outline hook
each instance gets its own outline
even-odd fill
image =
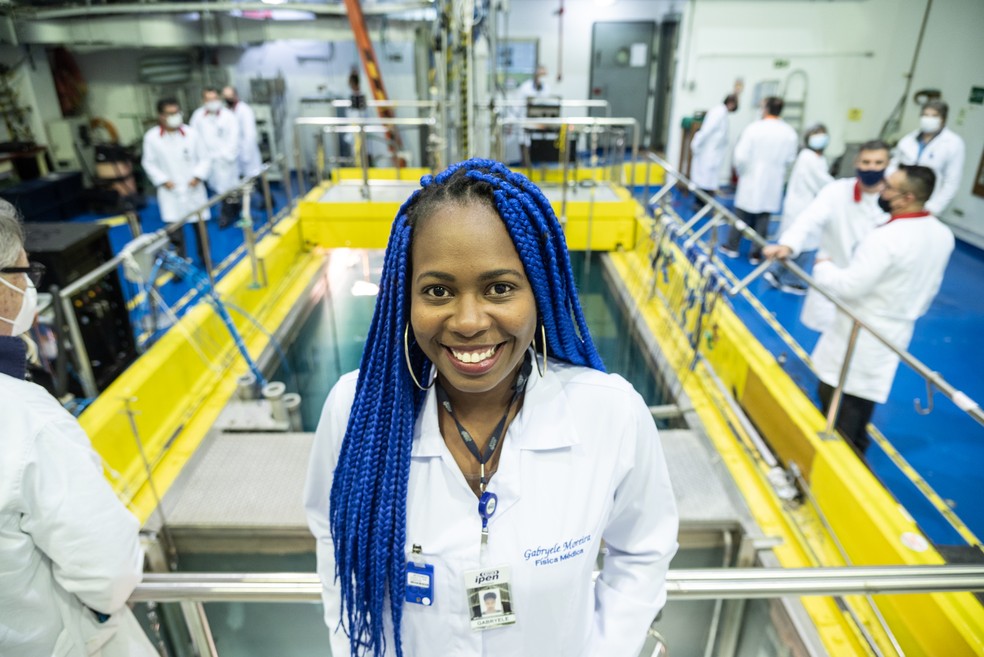
[[[919,398],[914,399],[914,407],[916,412],[921,415],[928,415],[933,411],[934,405],[934,387],[932,383],[929,379],[926,379],[927,401],[927,405],[924,409],[920,402]]]

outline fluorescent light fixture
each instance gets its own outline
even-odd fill
[[[262,3],[272,5],[279,5],[284,4],[288,1],[286,0],[261,0]]]

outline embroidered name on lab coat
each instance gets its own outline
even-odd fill
[[[583,545],[591,541],[591,533],[583,536],[556,543],[549,547],[539,546],[527,549],[522,553],[526,561],[534,561],[534,566],[546,566],[554,564],[582,555],[584,551]]]

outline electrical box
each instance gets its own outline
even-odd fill
[[[89,161],[81,161],[82,153],[87,153],[91,144],[89,119],[85,117],[72,117],[48,121],[45,126],[48,135],[49,151],[54,163],[55,168],[59,170],[88,170]]]

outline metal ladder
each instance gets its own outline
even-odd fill
[[[808,77],[806,72],[800,68],[789,73],[784,83],[781,96],[784,102],[782,118],[801,135],[803,134],[808,87]],[[796,91],[802,91],[797,97],[791,94]],[[793,84],[796,80],[801,80],[801,84]]]

